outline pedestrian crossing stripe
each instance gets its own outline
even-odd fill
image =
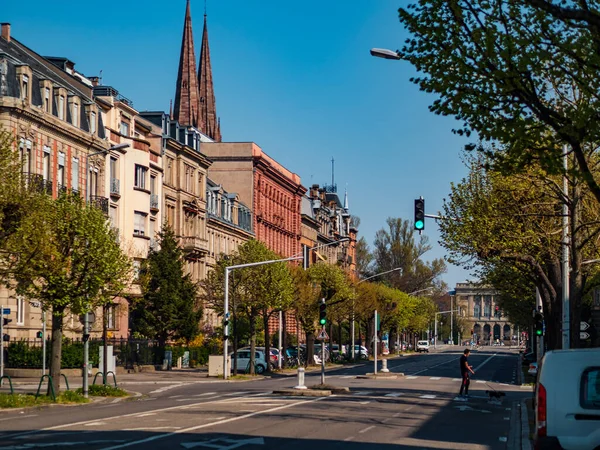
[[[430,377],[430,380],[439,380],[442,378],[440,377]]]
[[[476,383],[482,384],[486,382],[487,381],[481,380],[476,380]]]
[[[462,380],[458,378],[455,378],[451,380],[455,382],[458,381],[462,381]]]
[[[341,379],[348,379],[356,377],[352,375],[347,375],[345,376],[340,376]]]
[[[436,395],[423,395],[421,396],[420,397],[420,398],[425,399],[435,399],[436,397]]]
[[[416,379],[419,377],[417,376],[407,376],[406,379]]]
[[[354,395],[365,395],[365,396],[370,394],[373,392],[371,391],[359,391]]]

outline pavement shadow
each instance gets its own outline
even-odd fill
[[[208,449],[227,450],[231,449],[252,450],[304,450],[309,449],[322,450],[333,449],[356,450],[414,450],[426,448],[450,448],[442,442],[426,439],[422,441],[409,438],[407,443],[389,443],[328,439],[316,439],[309,437],[287,438],[245,434],[217,433],[199,431],[195,432],[102,431],[76,431],[72,432],[56,431],[47,431],[41,432],[24,430],[19,433],[0,435],[0,450],[18,450],[42,448],[61,449],[118,450],[123,448],[136,449],[170,450],[179,449]]]

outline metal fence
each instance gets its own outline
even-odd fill
[[[192,347],[168,345],[160,345],[157,341],[149,340],[108,339],[107,344],[113,347],[113,354],[116,358],[117,366],[131,369],[136,366],[149,365],[162,365],[166,351],[170,351],[173,364],[187,351],[189,356],[189,363],[191,367],[206,364],[210,353],[218,352],[219,348],[201,347]],[[6,349],[6,367],[13,368],[42,368],[43,362],[43,344],[41,339],[29,340],[12,341]],[[63,339],[61,355],[61,368],[76,368],[81,367],[83,359],[83,341],[79,339]],[[90,339],[89,344],[89,359],[93,367],[98,367],[99,361],[99,356],[103,346],[103,340]],[[46,364],[49,365],[51,354],[51,343],[49,339],[46,343]]]

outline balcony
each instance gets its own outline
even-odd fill
[[[48,180],[44,180],[42,175],[31,173],[23,173],[23,182],[25,186],[29,190],[33,192],[41,193],[52,194],[52,182]]]
[[[109,202],[108,198],[99,196],[90,196],[89,204],[99,209],[107,216],[108,216],[109,212]]]
[[[113,196],[120,197],[120,180],[115,178],[111,178],[110,183],[110,195]]]
[[[182,238],[182,247],[184,251],[191,253],[203,253],[208,252],[208,241],[202,238],[194,236],[186,236]]]
[[[159,198],[157,194],[151,194],[150,197],[150,210],[155,212],[159,210]]]

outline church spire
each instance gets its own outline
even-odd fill
[[[206,13],[204,16],[204,24],[198,74],[199,86],[199,127],[202,132],[217,142],[221,142],[220,121],[217,116],[211,65],[208,39],[207,18]]]
[[[198,80],[196,72],[196,66],[194,44],[192,29],[192,22],[190,10],[190,0],[187,1],[179,66],[177,81],[174,110],[174,119],[178,121],[182,125],[199,127],[199,113],[198,109],[199,101],[199,97]]]

